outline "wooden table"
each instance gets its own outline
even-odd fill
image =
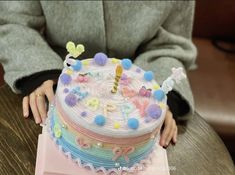
[[[208,124],[196,113],[188,123],[179,125],[179,130],[178,143],[174,146],[168,146],[167,151],[171,175],[177,174],[182,175],[198,174],[205,175],[215,175],[219,174],[230,175],[235,175],[234,165],[226,148],[220,138]],[[35,163],[36,159],[37,139],[38,135],[41,131],[41,127],[35,124],[33,120],[27,119],[27,120],[22,117],[21,101],[21,97],[13,94],[8,86],[5,85],[0,88],[0,175],[23,175],[34,174]]]

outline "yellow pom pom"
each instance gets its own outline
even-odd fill
[[[121,128],[120,127],[120,123],[119,122],[115,122],[114,124],[114,128],[117,129]]]
[[[154,84],[156,85],[153,85],[153,89],[156,90],[160,89],[160,86],[158,84]]]
[[[116,64],[120,62],[120,60],[115,58],[112,58],[111,61],[112,63]]]

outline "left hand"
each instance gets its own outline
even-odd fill
[[[168,109],[166,112],[166,114],[164,124],[164,128],[161,134],[160,143],[161,146],[166,147],[168,146],[171,140],[175,144],[177,141],[177,137],[178,129],[176,123],[170,110]]]

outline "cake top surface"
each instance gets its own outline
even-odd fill
[[[131,60],[126,58],[121,60],[114,58],[109,58],[103,53],[97,53],[94,57],[83,60],[76,60],[72,58],[77,56],[80,54],[74,54],[70,52],[66,57],[64,64],[64,68],[59,79],[56,95],[56,101],[59,101],[57,108],[61,108],[63,112],[62,116],[78,127],[82,127],[92,132],[107,136],[116,137],[131,137],[138,136],[152,132],[158,128],[163,122],[165,114],[167,108],[166,103],[167,98],[166,97],[167,92],[171,90],[175,81],[178,81],[184,77],[182,70],[176,69],[172,69],[173,73],[163,84],[161,88],[154,78],[154,73],[151,71],[145,71],[139,67],[133,64]],[[79,47],[80,53],[84,51],[81,45]]]

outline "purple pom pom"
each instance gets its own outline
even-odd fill
[[[95,54],[94,59],[95,63],[101,66],[104,66],[106,63],[108,58],[106,54],[100,52],[100,53]]]
[[[152,104],[150,105],[146,108],[146,110],[147,116],[153,118],[153,119],[157,119],[160,118],[160,117],[162,113],[162,111],[160,107],[156,104]]]
[[[64,85],[68,85],[71,81],[72,79],[70,75],[64,73],[60,76],[60,80]]]
[[[65,102],[68,106],[72,107],[76,105],[77,101],[76,95],[75,95],[71,93],[69,94],[65,97]]]

